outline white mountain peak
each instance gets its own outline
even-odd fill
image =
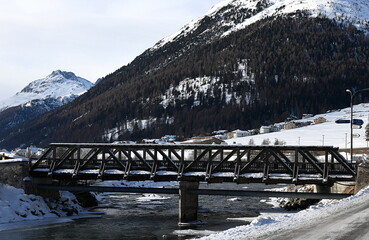
[[[3,101],[0,101],[0,112],[10,107],[17,106],[28,103],[33,100],[43,100],[47,99],[52,98],[60,100],[60,102],[65,102],[62,100],[73,98],[82,94],[93,86],[93,84],[87,80],[77,76],[73,73],[59,70],[56,70],[46,77],[32,82],[20,91],[13,96]]]
[[[217,19],[216,28],[226,27],[228,29],[218,37],[221,37],[244,28],[260,20],[270,17],[274,17],[286,14],[291,14],[299,12],[305,12],[309,13],[311,17],[323,16],[332,19],[343,22],[350,22],[359,29],[369,30],[369,1],[365,0],[278,0],[223,0],[211,8],[205,15],[195,19],[181,29],[176,33],[159,41],[151,50],[157,49],[169,42],[174,40],[181,36],[184,36],[198,29],[204,19]]]

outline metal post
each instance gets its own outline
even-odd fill
[[[350,110],[351,108],[350,113],[350,160],[352,164],[353,161],[353,96],[354,96],[350,90],[349,89],[350,95]]]
[[[369,88],[365,88],[357,91],[352,92],[351,90],[347,89],[345,91],[350,93],[350,106],[351,110],[350,117],[350,152],[351,164],[353,161],[353,101],[354,97],[357,93],[365,91],[369,91]]]

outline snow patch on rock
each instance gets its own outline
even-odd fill
[[[60,199],[56,201],[56,200],[45,199],[39,196],[25,194],[23,189],[18,189],[8,185],[0,184],[0,224],[24,221],[39,220],[50,218],[54,218],[74,215],[80,213],[83,209],[78,203],[75,197],[72,193],[62,191]]]

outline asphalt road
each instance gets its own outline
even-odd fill
[[[277,232],[270,235],[256,238],[260,240],[288,240],[292,239],[294,240],[298,239],[305,240],[369,240],[369,202],[364,205],[356,206],[338,213],[332,215],[324,219],[321,219],[307,225],[295,229],[285,230],[282,232]]]

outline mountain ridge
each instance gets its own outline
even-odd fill
[[[229,20],[222,23],[225,25],[231,25],[230,29],[221,34],[225,36],[233,32],[243,29],[253,23],[269,17],[276,17],[281,15],[292,14],[299,12],[308,12],[313,17],[323,16],[334,20],[350,22],[360,29],[365,30],[369,30],[369,2],[362,0],[335,0],[333,1],[317,0],[257,0],[224,0],[215,5],[204,15],[191,21],[177,32],[169,36],[164,38],[154,45],[151,50],[157,49],[179,37],[197,29],[201,22],[206,18],[215,18],[221,11],[223,15],[232,8],[235,9],[239,9],[239,12],[245,12],[248,14],[241,21],[237,18],[230,24]],[[352,13],[354,9],[355,14]]]

